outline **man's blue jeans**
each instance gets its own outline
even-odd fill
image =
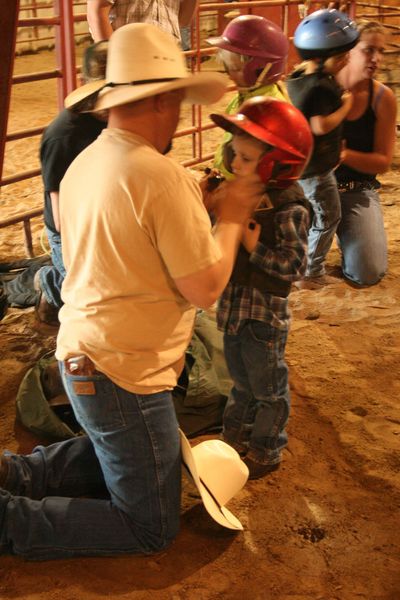
[[[312,207],[313,211],[313,217],[308,236],[308,248],[306,276],[313,277],[322,276],[325,272],[325,259],[331,247],[341,216],[341,211],[340,198],[335,177],[332,170],[327,173],[317,176],[299,180],[301,186],[307,199]]]
[[[61,287],[66,274],[62,256],[61,236],[47,228],[46,231],[51,251],[52,265],[42,267],[39,271],[39,275],[40,287],[47,302],[60,309],[63,303],[61,299]]]
[[[280,330],[260,321],[248,320],[244,321],[236,335],[224,333],[224,350],[229,372],[234,384],[227,402],[223,418],[223,435],[225,440],[239,450],[247,451],[247,455],[255,461],[265,464],[275,464],[281,461],[281,451],[287,444],[287,436],[285,430],[290,408],[290,399],[288,381],[288,368],[284,357],[288,331]]]
[[[373,285],[379,282],[385,274],[388,266],[387,247],[387,242],[379,196],[376,190],[343,191],[340,195],[342,207],[342,218],[337,230],[342,256],[342,267],[345,277],[360,285]]]
[[[3,490],[0,490],[0,551],[21,555],[30,559],[41,560],[86,555],[102,556],[129,553],[151,553],[165,548],[179,532],[181,469],[179,432],[171,395],[167,392],[145,395],[133,394],[122,389],[98,372],[89,377],[67,375],[63,369],[62,378],[77,418],[88,435],[45,447],[37,447],[29,456],[9,455],[9,473]],[[89,393],[94,385],[96,394]]]

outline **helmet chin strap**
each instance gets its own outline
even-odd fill
[[[266,63],[265,67],[263,69],[257,79],[253,86],[243,86],[241,87],[237,86],[239,93],[243,93],[245,94],[248,92],[258,88],[262,84],[263,80],[270,70],[273,64],[274,63]]]
[[[325,71],[324,70],[325,63],[327,59],[325,58],[319,58],[318,60],[317,73],[319,74],[321,74]]]
[[[264,68],[261,72],[257,79],[255,85],[252,87],[258,87],[263,81],[263,80],[270,70],[272,66],[273,63],[269,62],[271,63],[266,63],[265,67]]]

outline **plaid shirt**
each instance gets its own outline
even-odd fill
[[[291,282],[301,279],[305,272],[307,260],[308,212],[302,204],[290,203],[278,208],[275,213],[274,220],[276,243],[272,249],[259,242],[250,256],[250,261],[263,270],[267,274]],[[288,298],[279,297],[255,288],[240,285],[229,282],[218,302],[217,317],[218,328],[230,334],[237,334],[242,321],[249,319],[262,321],[279,329],[289,329],[290,313],[288,307]]]
[[[112,5],[110,12],[110,20],[114,30],[126,24],[135,22],[146,23],[150,23],[171,34],[179,41],[181,40],[179,25],[179,13],[181,0],[109,0]]]

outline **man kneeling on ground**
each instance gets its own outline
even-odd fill
[[[60,187],[60,209],[64,264],[66,268],[56,352],[64,385],[77,418],[87,435],[46,447],[38,447],[28,456],[4,454],[0,469],[0,549],[37,560],[84,555],[107,555],[129,553],[151,553],[165,548],[176,536],[179,528],[181,463],[178,426],[170,393],[182,368],[185,350],[191,337],[196,306],[205,308],[213,304],[228,282],[241,237],[242,226],[260,200],[263,192],[258,176],[227,183],[220,200],[213,234],[199,186],[181,166],[165,156],[177,126],[182,101],[206,104],[218,100],[226,90],[224,76],[214,73],[187,74],[184,58],[173,37],[148,24],[128,24],[112,34],[109,45],[106,82],[76,90],[70,103],[90,93],[96,110],[109,110],[108,128],[73,161]]]

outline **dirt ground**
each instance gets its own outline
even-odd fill
[[[304,291],[292,293],[293,323],[287,350],[292,398],[292,410],[289,427],[290,440],[281,469],[267,478],[249,483],[228,506],[243,522],[245,532],[234,534],[212,522],[188,481],[184,485],[181,532],[169,551],[152,557],[86,558],[32,564],[10,556],[0,556],[0,600],[97,600],[101,598],[143,600],[400,600],[400,409],[399,405],[400,319],[400,151],[398,147],[393,171],[381,178],[383,184],[382,201],[389,246],[389,273],[379,285],[366,289],[355,289],[343,280],[320,291]],[[0,325],[0,447],[26,453],[37,441],[15,422],[15,395],[23,374],[44,351],[54,348],[55,339],[35,325],[33,309],[22,310],[12,309]],[[9,131],[45,124],[56,114],[54,82],[14,86]],[[4,188],[0,200],[3,217],[42,204],[40,178]],[[37,138],[7,145],[5,174],[37,166]],[[23,258],[22,226],[0,230],[0,261]],[[28,56],[17,59],[16,72],[47,69],[54,56],[49,52],[40,57]],[[36,253],[41,253],[40,240],[42,225],[40,218],[32,224]],[[329,256],[329,266],[335,271],[340,264],[340,253],[334,247]],[[179,140],[175,152],[179,159],[188,156],[188,144]],[[212,131],[205,137],[210,147],[216,147]]]

